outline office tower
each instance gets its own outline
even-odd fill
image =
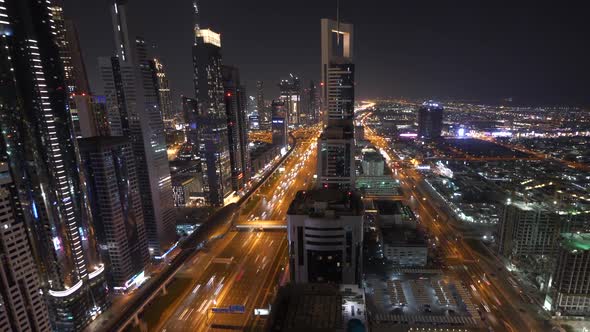
[[[240,79],[239,70],[235,67],[223,65],[222,71],[227,121],[228,133],[228,138],[230,153],[230,158],[232,173],[232,188],[236,191],[243,189],[245,184],[250,180],[250,160],[248,152],[248,128],[246,120],[246,98],[244,88],[240,83]]]
[[[302,100],[304,104],[304,111],[301,117],[304,124],[311,125],[315,124],[319,119],[319,97],[316,84],[313,80],[310,83],[309,87],[304,90],[304,94]]]
[[[18,216],[24,220],[41,279],[41,283],[53,330],[68,331],[79,331],[108,306],[104,267],[99,257],[93,231],[89,218],[85,186],[79,175],[79,158],[68,107],[68,93],[51,18],[50,3],[30,0],[9,0],[3,2],[1,7],[0,30],[4,34],[0,38],[0,132],[3,136],[0,149],[7,160],[17,194],[13,199],[18,200],[23,211]],[[30,307],[31,313],[39,307]]]
[[[155,57],[149,61],[150,67],[154,75],[155,80],[154,85],[157,90],[157,94],[162,116],[165,123],[167,127],[172,128],[174,119],[176,114],[173,108],[172,101],[171,92],[168,79],[162,63],[160,59]]]
[[[280,100],[284,102],[287,110],[288,115],[286,119],[289,125],[294,125],[296,126],[300,124],[300,116],[302,115],[301,108],[301,92],[300,81],[298,77],[290,74],[289,78],[281,80],[279,85],[280,93]]]
[[[560,220],[559,215],[547,207],[540,203],[514,202],[509,202],[505,205],[500,222],[500,232],[499,253],[508,258],[535,255],[542,255],[553,254],[556,249],[555,243],[558,237],[560,224]]]
[[[355,160],[354,156],[355,152],[354,137],[352,122],[345,120],[330,120],[330,125],[327,126],[321,134],[318,143],[317,184],[323,188],[338,188],[348,190],[354,188],[355,178]]]
[[[92,96],[84,94],[71,96],[73,103],[70,103],[70,111],[72,118],[74,133],[77,138],[99,136],[109,136],[111,132],[107,107],[106,98],[102,96]]]
[[[564,316],[586,316],[590,315],[590,289],[588,281],[590,277],[590,233],[563,233],[560,237],[560,244],[557,254],[556,266],[550,282],[550,289],[545,304],[545,308]]]
[[[198,131],[199,110],[196,99],[183,96],[181,98],[181,103],[182,111],[185,123],[185,130],[186,142],[194,146],[196,150],[196,154],[198,155],[198,149],[199,143],[198,136],[199,138]]]
[[[328,120],[335,119],[352,119],[354,114],[354,64],[352,63],[353,57],[353,25],[329,19],[321,19],[322,70],[321,74],[322,80],[322,96],[324,119],[325,124]]]
[[[78,140],[82,162],[82,166],[86,179],[97,239],[101,254],[106,263],[108,281],[112,289],[123,292],[134,286],[138,276],[142,275],[149,258],[149,254],[134,157],[131,145],[125,137],[89,137]]]
[[[431,139],[438,138],[441,136],[443,120],[443,106],[435,102],[429,101],[423,103],[421,107],[419,108],[417,117],[418,121],[418,138]]]
[[[222,73],[221,41],[220,35],[209,29],[200,28],[198,3],[194,1],[195,13],[195,40],[193,48],[194,82],[199,119],[198,123],[199,141],[199,153],[201,160],[203,175],[203,187],[206,198],[211,206],[223,206],[225,198],[231,193],[232,185],[232,179],[226,110],[224,102],[224,93]]]
[[[282,149],[288,147],[288,136],[287,119],[286,121],[287,114],[287,110],[284,102],[282,101],[273,100],[271,105],[272,119],[272,144],[277,146]]]
[[[7,163],[0,160],[0,290],[0,331],[50,331],[49,316],[45,301],[42,295],[41,284],[39,278],[39,272],[35,264],[32,249],[30,245],[22,209],[19,202],[17,188],[13,182]],[[0,142],[4,141],[0,135]]]
[[[65,18],[63,11],[63,6],[57,2],[49,7],[51,12],[56,34],[55,38],[58,44],[60,56],[64,69],[65,80],[69,93],[86,94],[90,93],[90,88],[80,46],[77,30],[73,21]]]
[[[256,86],[257,90],[256,101],[260,124],[260,129],[265,130],[269,130],[271,126],[271,114],[270,110],[266,106],[264,98],[264,81],[257,81]]]
[[[325,127],[318,143],[317,186],[324,188],[338,188],[348,190],[354,188],[355,174],[354,153],[355,153],[353,120],[354,116],[354,66],[352,62],[353,48],[353,25],[327,19],[321,19],[322,68],[322,90],[324,123]]]
[[[359,284],[362,279],[363,206],[361,198],[356,193],[332,189],[319,189],[298,192],[287,212],[288,236],[290,254],[291,280],[296,283],[326,282],[340,284]]]
[[[131,38],[126,17],[127,7],[124,1],[117,0],[110,5],[117,57],[99,59],[101,74],[104,81],[107,104],[116,105],[121,125],[121,131],[111,130],[113,136],[124,136],[128,138],[133,148],[149,249],[151,255],[157,258],[173,246],[176,238],[174,210],[170,174],[167,155],[164,127],[160,110],[157,89],[155,85],[145,42],[141,37]]]

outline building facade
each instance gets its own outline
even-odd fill
[[[287,111],[285,103],[281,101],[273,100],[271,107],[272,113],[272,143],[282,149],[288,147],[288,128]]]
[[[326,282],[340,284],[359,284],[362,278],[363,211],[361,197],[352,192],[330,189],[299,191],[290,206],[287,213],[288,235],[292,281],[296,283]]]
[[[48,306],[52,329],[64,331],[79,331],[108,306],[104,267],[99,255],[89,214],[85,184],[79,173],[79,157],[69,109],[69,100],[64,71],[56,38],[56,28],[51,22],[52,15],[49,2],[9,0],[2,3],[0,25],[0,118],[2,140],[0,149],[7,162],[22,210],[22,217],[26,224],[29,239],[38,269],[44,296]]]
[[[135,286],[135,277],[144,273],[144,269],[149,260],[149,252],[133,152],[131,145],[125,137],[91,137],[78,140],[81,154],[82,166],[86,179],[95,229],[101,255],[105,260],[109,285],[116,291],[124,292]]]
[[[248,126],[246,118],[246,97],[244,89],[240,82],[239,70],[235,67],[229,66],[223,66],[222,71],[224,91],[228,133],[228,139],[230,154],[230,158],[232,173],[232,189],[236,191],[243,189],[245,185],[250,179],[250,174],[251,168],[248,150]]]
[[[557,261],[545,307],[564,316],[586,316],[590,315],[590,284],[587,279],[590,278],[590,233],[562,233],[560,241],[560,246],[557,253]]]
[[[433,139],[441,137],[442,133],[443,121],[443,114],[444,110],[443,106],[438,103],[431,101],[429,101],[422,104],[418,111],[417,121],[418,123],[418,137],[425,139]]]
[[[513,257],[533,255],[547,255],[555,253],[557,248],[556,243],[560,230],[560,219],[558,214],[539,203],[511,202],[504,207],[501,219],[499,253],[508,258]]]
[[[299,77],[292,74],[290,74],[289,78],[281,80],[279,84],[280,96],[280,100],[284,102],[286,107],[287,113],[287,120],[289,125],[297,126],[302,123],[301,119],[303,114],[302,110],[301,95],[301,85]]]
[[[158,90],[155,84],[145,41],[140,36],[132,39],[127,22],[125,1],[116,0],[110,5],[117,57],[99,59],[101,73],[105,86],[105,93],[110,112],[118,116],[119,121],[112,119],[111,135],[128,137],[133,148],[149,249],[151,256],[159,256],[173,246],[176,239],[174,209],[170,173],[167,155],[166,139],[158,95]],[[118,132],[119,123],[121,128]]]
[[[25,222],[19,200],[15,199],[18,195],[8,167],[6,162],[0,161],[0,302],[1,306],[0,313],[0,331],[50,331],[50,324],[48,311],[42,293],[41,283],[39,279],[39,272],[35,263],[32,248],[30,244]]]

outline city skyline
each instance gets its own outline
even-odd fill
[[[460,2],[452,6],[432,1],[418,3],[390,4],[374,0],[360,7],[347,0],[341,2],[341,19],[356,23],[359,37],[357,45],[357,66],[362,69],[357,80],[358,98],[401,97],[421,99],[462,100],[495,104],[508,103],[505,99],[512,98],[512,104],[590,104],[590,99],[582,87],[584,78],[590,75],[590,67],[582,58],[589,48],[584,41],[582,9],[576,4],[556,8],[541,4],[535,6],[488,4],[484,7],[472,2]],[[319,17],[336,17],[335,1],[318,2],[305,1],[289,10],[290,15],[280,15],[281,6],[269,1],[258,2],[254,11],[249,3],[225,1],[201,1],[203,27],[214,26],[224,40],[224,59],[240,68],[250,95],[254,95],[257,79],[267,82],[267,95],[278,95],[277,84],[285,72],[296,72],[306,81],[319,79],[317,69]],[[184,69],[192,61],[186,49],[193,37],[190,33],[192,21],[190,10],[191,2],[175,0],[162,7],[155,0],[129,2],[130,9],[139,13],[131,19],[157,47],[168,70],[176,107],[179,102],[178,94],[191,95],[191,75]],[[72,16],[78,26],[89,76],[96,90],[96,56],[110,55],[104,50],[112,48],[112,38],[103,31],[108,28],[104,19],[108,14],[103,3],[66,0],[66,14]],[[278,43],[285,35],[289,37],[289,43]],[[267,24],[278,28],[266,29]]]
[[[303,0],[286,9],[266,0],[255,3],[203,0],[174,0],[166,6],[147,0],[103,0],[98,4],[109,13],[86,20],[68,0],[0,0],[0,331],[78,332],[127,331],[311,331],[399,332],[447,330],[453,332],[588,332],[590,321],[590,112],[575,101],[585,99],[586,46],[580,43],[571,7],[508,7],[497,4],[405,4],[332,0],[313,5]],[[96,17],[102,39],[89,38],[75,23],[91,23]],[[567,100],[565,105],[555,105],[549,100]]]

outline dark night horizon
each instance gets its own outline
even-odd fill
[[[401,3],[367,0],[360,6],[349,0],[342,0],[341,5],[341,18],[354,24],[358,42],[355,46],[357,69],[357,99],[397,97],[449,100],[466,100],[496,104],[512,97],[515,104],[531,104],[590,105],[587,80],[590,75],[590,64],[585,59],[589,50],[581,3],[558,7],[537,3],[533,4],[505,5],[498,3],[455,2],[452,6],[440,2],[426,1]],[[276,97],[278,81],[292,72],[301,76],[306,82],[310,79],[319,81],[319,19],[336,15],[336,1],[300,1],[288,7],[269,0],[250,2],[223,0],[201,0],[203,24],[222,34],[224,63],[240,67],[249,95],[254,95],[255,81],[264,80],[267,100]],[[131,22],[149,42],[158,46],[154,53],[161,56],[169,74],[174,95],[193,95],[191,48],[192,42],[192,16],[190,0],[170,0],[164,5],[154,0],[130,0]],[[102,94],[96,58],[113,52],[113,39],[107,1],[65,0],[66,15],[74,19],[79,29],[81,43],[93,90]]]

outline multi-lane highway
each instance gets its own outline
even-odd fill
[[[222,329],[255,330],[263,324],[264,317],[254,316],[254,308],[268,308],[272,302],[280,281],[285,279],[288,269],[286,232],[280,230],[268,231],[251,230],[231,232],[212,246],[209,251],[199,254],[184,270],[179,273],[179,277],[191,279],[191,285],[176,301],[163,312],[156,326],[148,329],[156,331],[204,331]],[[276,179],[270,179],[268,184],[261,187],[259,191],[260,199],[240,219],[254,222],[266,220],[285,220],[288,207],[297,191],[311,187],[316,165],[316,146],[319,129],[297,131],[298,142],[292,154],[285,162]],[[218,312],[224,311],[231,306],[237,306],[233,313]],[[244,312],[239,314],[239,306],[244,306]]]
[[[546,323],[540,306],[524,293],[515,279],[505,268],[502,262],[493,254],[480,246],[475,251],[474,244],[463,239],[458,229],[459,222],[436,202],[437,198],[432,196],[428,190],[424,190],[425,183],[420,173],[413,169],[407,168],[396,170],[406,197],[407,202],[420,218],[420,222],[424,224],[435,240],[449,267],[449,273],[463,283],[472,293],[474,302],[478,304],[482,314],[483,323],[495,331],[547,331],[551,329]],[[394,161],[399,161],[386,140],[369,127],[365,126],[365,137]]]

